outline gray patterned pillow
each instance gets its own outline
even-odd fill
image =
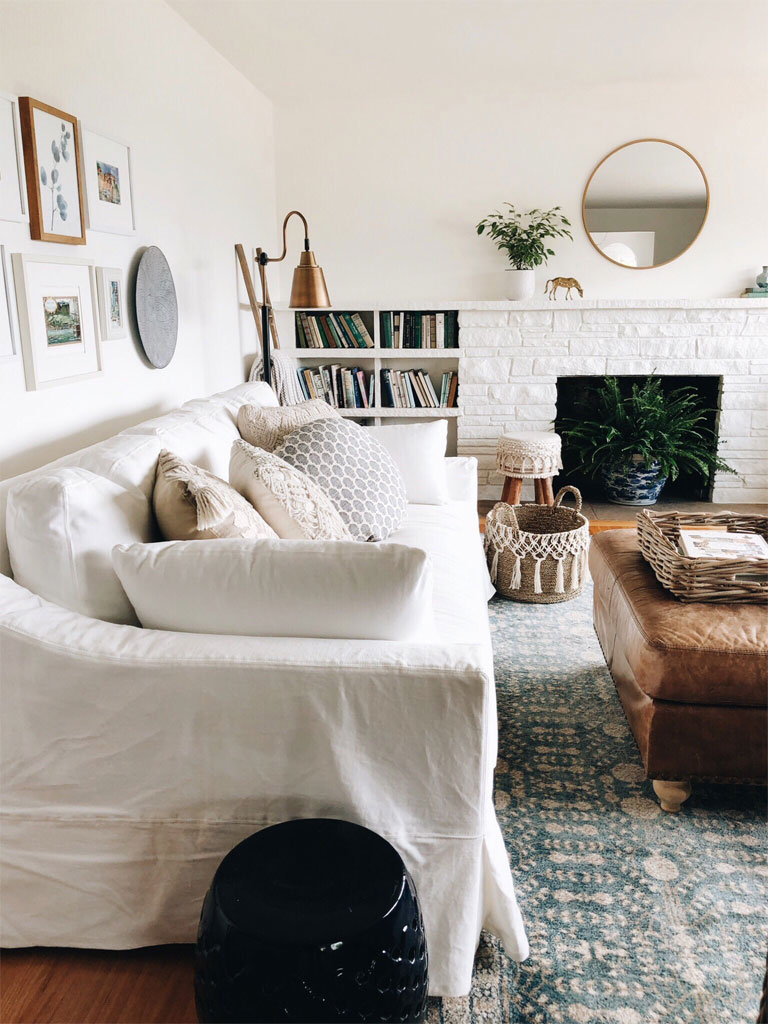
[[[359,540],[383,540],[400,527],[406,512],[406,498],[404,481],[388,451],[363,428],[342,418],[315,420],[291,432],[275,450],[274,454],[314,479],[331,499],[354,537]]]

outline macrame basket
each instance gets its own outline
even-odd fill
[[[589,544],[589,522],[580,512],[582,501],[579,491],[568,485],[559,490],[553,506],[530,504],[514,506],[501,502],[496,504],[486,517],[485,548],[491,579],[499,593],[516,601],[545,604],[563,602],[576,597],[582,592],[587,576],[587,556]],[[564,508],[562,500],[569,491],[575,496],[576,509]]]

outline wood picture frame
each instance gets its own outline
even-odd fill
[[[31,391],[93,378],[103,374],[94,261],[53,255],[13,253],[12,257],[26,386]]]
[[[86,242],[83,184],[78,122],[76,117],[57,108],[24,95],[18,99],[29,212],[30,236],[35,240],[82,246]],[[62,172],[66,171],[71,160],[74,171],[74,182],[71,173],[67,173],[66,194],[62,191],[64,180],[59,184],[60,173],[59,166],[51,166],[50,174],[42,160],[48,158],[48,154],[42,152],[38,144],[38,129],[43,130],[36,121],[48,117],[61,123],[60,136],[58,143],[55,135],[60,131],[50,123],[46,126],[51,137],[51,153],[54,165],[60,165]],[[47,202],[44,211],[42,188],[51,190],[50,230],[47,226],[48,220]],[[55,230],[57,223],[61,226],[70,223],[73,230]]]

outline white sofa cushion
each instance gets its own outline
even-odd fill
[[[341,418],[312,421],[287,435],[273,453],[316,481],[330,497],[354,538],[363,541],[383,540],[399,527],[403,520],[406,508],[405,486],[398,470],[386,449],[367,431],[359,425]]]
[[[113,553],[113,565],[144,627],[182,632],[250,636],[283,636],[430,642],[432,638],[432,576],[427,555],[420,549],[399,545],[373,546],[350,541],[220,540],[117,546]]]
[[[441,419],[424,423],[383,425],[366,427],[365,430],[387,449],[403,478],[408,503],[441,505],[449,500],[445,459],[447,444],[447,419]]]
[[[135,624],[137,620],[132,607],[112,567],[111,552],[114,545],[155,540],[154,523],[147,497],[137,488],[128,488],[78,467],[66,467],[21,482],[10,490],[7,509],[7,531],[11,564],[16,582],[40,596],[63,607],[91,617],[116,623]]]
[[[241,439],[232,445],[229,475],[230,484],[246,498],[281,539],[335,540],[352,540],[351,535],[338,511],[329,497],[316,482],[275,455],[255,447]]]

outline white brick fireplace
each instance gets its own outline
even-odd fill
[[[717,475],[712,500],[731,503],[768,501],[768,300],[724,299],[720,300],[585,300],[531,303],[460,303],[460,382],[457,454],[479,457],[479,492],[481,499],[499,499],[502,481],[495,469],[496,439],[508,424],[531,430],[549,430],[556,415],[556,378],[592,375],[709,375],[723,378],[718,432],[721,454],[741,476]]]

